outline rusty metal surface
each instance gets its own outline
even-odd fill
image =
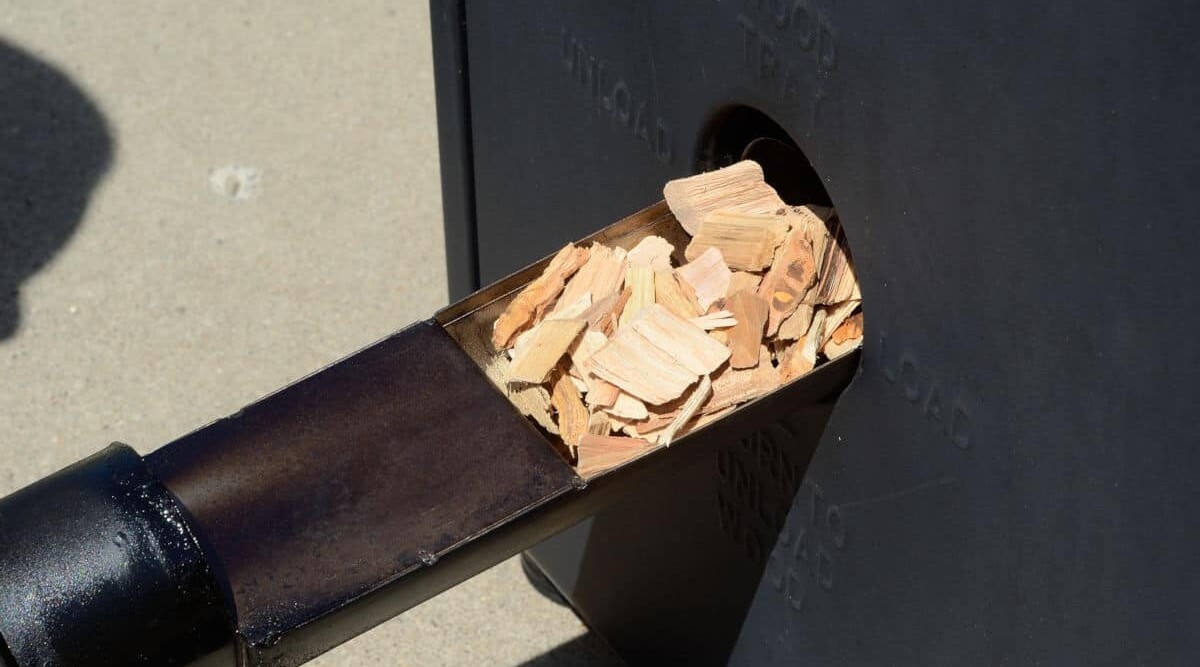
[[[171,443],[147,458],[157,475],[184,504],[225,571],[238,613],[238,630],[249,648],[251,664],[295,665],[436,593],[435,586],[408,595],[380,595],[389,585],[421,570],[438,570],[437,561],[450,551],[572,488],[575,475],[546,442],[485,379],[477,367],[439,326],[427,321],[412,326],[219,421]],[[370,613],[357,614],[350,608],[359,600],[369,601]]]

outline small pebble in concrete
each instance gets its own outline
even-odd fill
[[[252,199],[258,196],[261,186],[261,174],[258,167],[230,165],[211,170],[208,179],[210,188],[214,193],[235,201],[243,201]]]

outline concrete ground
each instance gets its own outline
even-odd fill
[[[426,3],[366,0],[326,3],[271,0],[180,3],[0,0],[0,492],[7,493],[119,439],[144,453],[433,311],[446,301],[431,58]],[[535,593],[511,560],[316,661],[321,665],[616,665],[615,661],[572,613]]]

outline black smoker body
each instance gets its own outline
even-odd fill
[[[1197,267],[1200,246],[1193,201],[1200,179],[1199,12],[1174,2],[857,3],[828,0],[640,1],[491,3],[433,0],[451,286],[460,295],[656,196],[664,180],[732,160],[756,136],[795,142],[840,211],[862,283],[868,336],[860,375],[841,397],[808,470],[787,452],[802,451],[783,411],[777,424],[729,441],[713,456],[532,550],[532,557],[586,620],[632,664],[654,664],[668,654],[687,664],[1183,664],[1197,652],[1200,489],[1196,487]]]

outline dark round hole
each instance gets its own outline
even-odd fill
[[[742,105],[725,108],[714,114],[703,130],[696,155],[696,171],[708,171],[727,166],[743,159],[752,159],[762,166],[766,181],[772,185],[784,201],[791,205],[809,205],[835,207],[825,187],[824,182],[800,147],[787,130],[768,115],[752,107]],[[853,258],[841,217],[835,214],[827,224],[832,237],[845,253],[847,259],[853,266]]]
[[[763,112],[748,106],[736,106],[719,111],[708,123],[703,133],[697,157],[697,171],[707,171],[726,166],[742,159],[753,159],[763,167],[765,178],[788,204],[813,204],[823,206],[833,206],[822,181],[806,156],[785,129]]]

